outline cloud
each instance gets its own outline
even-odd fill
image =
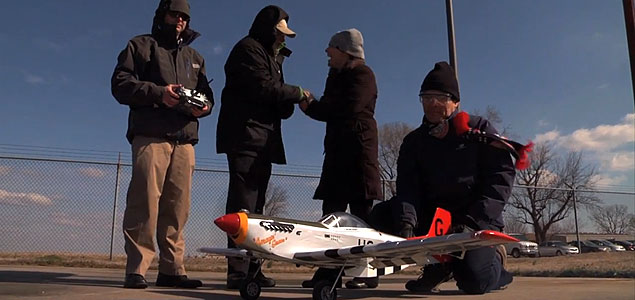
[[[536,135],[534,139],[533,139],[535,143],[542,143],[549,142],[557,140],[560,136],[560,135],[559,131],[555,130],[553,130],[548,132],[541,134]]]
[[[593,179],[594,182],[596,182],[597,186],[618,186],[623,184],[627,181],[627,177],[623,175],[611,177],[612,176],[602,175],[595,175]]]
[[[545,120],[538,120],[537,125],[540,127],[545,127],[549,125],[549,122]]]
[[[214,55],[219,55],[223,53],[224,49],[221,45],[218,45],[213,47],[213,51]]]
[[[30,84],[41,84],[45,82],[43,78],[39,76],[33,74],[25,73],[24,76],[25,76],[24,81]]]
[[[607,83],[605,83],[600,85],[596,88],[599,89],[605,89],[609,87],[610,85]]]
[[[0,166],[0,176],[2,176],[6,175],[10,172],[11,168],[9,167],[4,166]]]
[[[75,227],[84,227],[84,223],[82,222],[69,217],[65,214],[63,213],[59,213],[61,214],[56,214],[51,216],[51,222],[58,225],[65,225]]]
[[[36,38],[33,40],[33,44],[38,47],[45,50],[52,50],[58,52],[59,52],[63,51],[66,47],[65,45],[59,42],[55,42],[44,38]]]
[[[11,192],[4,190],[0,190],[0,203],[4,204],[19,205],[52,205],[52,199],[44,195],[35,193],[21,193]]]
[[[608,153],[600,155],[603,166],[608,169],[612,171],[626,171],[630,170],[635,169],[635,152],[627,152],[623,151],[621,152]]]
[[[579,129],[568,135],[561,135],[560,131],[554,130],[536,135],[534,141],[539,142],[544,142],[553,141],[558,145],[564,148],[575,151],[592,151],[596,152],[613,150],[621,146],[635,141],[635,126],[632,121],[635,120],[635,114],[627,114],[622,120],[620,124],[610,125],[603,124],[590,129],[583,128]]]
[[[106,174],[107,173],[102,170],[97,168],[91,167],[87,167],[89,168],[83,168],[79,169],[79,173],[87,177],[100,178],[105,176]]]

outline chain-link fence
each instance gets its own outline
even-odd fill
[[[0,157],[0,252],[67,252],[72,253],[123,254],[123,239],[121,226],[128,184],[131,176],[131,165],[126,163],[8,157]],[[197,168],[193,177],[191,213],[185,230],[188,254],[193,255],[198,247],[223,247],[226,242],[225,234],[212,223],[214,219],[224,214],[228,182],[228,171],[220,169]],[[270,187],[276,187],[283,192],[287,205],[281,216],[304,220],[316,221],[321,215],[321,202],[311,199],[320,178],[316,175],[287,175],[276,172],[272,175]],[[624,205],[630,213],[635,213],[635,202],[633,193],[595,193],[604,203]],[[578,212],[582,231],[593,231],[593,223],[589,220],[588,213]]]

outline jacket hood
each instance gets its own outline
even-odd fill
[[[274,5],[269,5],[262,9],[255,18],[249,31],[249,36],[261,43],[266,49],[272,49],[275,39],[276,31],[275,27],[282,18],[287,22],[289,21],[289,15],[281,8]]]
[[[161,0],[156,10],[154,15],[151,34],[157,38],[162,39],[175,36],[176,34],[176,25],[164,24],[165,13],[171,10],[184,13],[190,16],[190,7],[187,0]],[[191,16],[190,19],[187,23],[185,30],[181,33],[180,37],[182,40],[182,44],[188,45],[201,35],[190,28],[191,20]]]

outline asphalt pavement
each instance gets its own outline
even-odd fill
[[[225,273],[189,272],[189,277],[203,280],[204,287],[191,290],[182,289],[158,288],[153,286],[157,272],[151,271],[147,276],[150,287],[144,290],[134,290],[122,288],[124,273],[119,269],[99,269],[31,266],[0,266],[0,299],[129,299],[211,299],[218,300],[241,299],[237,290],[225,290]],[[442,284],[440,293],[432,295],[414,294],[405,290],[404,283],[413,277],[398,274],[382,277],[379,287],[375,289],[355,290],[339,289],[338,293],[339,299],[483,299],[491,300],[506,299],[557,299],[562,300],[573,299],[577,300],[594,299],[635,299],[635,279],[576,278],[517,277],[507,289],[477,296],[464,294],[458,290],[453,282]],[[299,287],[302,280],[310,279],[312,274],[274,273],[269,275],[277,280],[277,286],[273,288],[263,288],[260,300],[285,299],[311,299],[312,290]]]

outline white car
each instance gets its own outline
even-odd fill
[[[547,241],[539,244],[539,253],[541,257],[548,256],[557,256],[571,254],[579,254],[579,250],[577,247],[569,245],[564,242],[560,241]]]
[[[539,251],[538,244],[534,242],[528,240],[524,234],[508,234],[511,236],[519,240],[519,242],[509,243],[505,245],[508,255],[510,255],[515,258],[518,258],[522,256],[526,256],[535,257],[539,256]]]

